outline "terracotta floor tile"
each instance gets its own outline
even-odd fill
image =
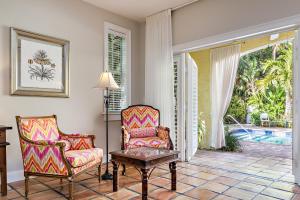
[[[215,182],[223,184],[230,186],[233,186],[237,184],[238,182],[239,184],[239,180],[234,179],[227,177],[225,177],[221,176],[216,178],[212,181]]]
[[[225,195],[236,198],[245,200],[249,200],[255,197],[256,195],[257,194],[249,191],[248,191],[236,188],[231,188],[224,192]]]
[[[200,178],[206,180],[212,180],[218,177],[217,175],[212,174],[204,172],[199,172],[199,173],[192,175],[195,177]]]
[[[177,173],[185,174],[186,175],[190,175],[198,173],[198,171],[186,168],[182,168],[179,170],[177,170]]]
[[[179,180],[179,182],[187,184],[194,186],[199,186],[205,183],[207,183],[207,180],[202,180],[204,179],[197,178],[190,176],[191,177],[187,177]]]
[[[195,199],[184,195],[180,195],[176,197],[172,200],[193,200]]]
[[[285,191],[272,188],[268,188],[266,189],[261,193],[272,197],[273,197],[287,200],[292,198],[293,197],[293,193],[292,193]]]
[[[193,186],[179,182],[177,182],[176,191],[176,192],[181,193],[183,193],[190,190],[194,188]],[[165,187],[164,188],[171,190],[171,184],[170,184]]]
[[[235,187],[249,191],[257,193],[259,193],[265,189],[267,187],[259,185],[252,183],[244,182],[240,182],[240,183],[234,186]]]
[[[243,180],[246,182],[248,182],[261,185],[265,186],[269,186],[273,181],[266,179],[254,177],[250,177]]]
[[[300,187],[296,184],[289,183],[278,181],[273,183],[272,182],[271,187],[278,189],[287,191],[295,193],[300,193]]]
[[[29,184],[29,194],[31,194],[43,191],[49,190],[50,188],[42,184],[33,184],[33,186],[30,182]],[[21,187],[20,187],[16,189],[16,190],[24,196],[25,194],[25,186]]]
[[[62,185],[64,186],[59,186],[55,188],[54,189],[54,190],[67,196],[69,192],[69,188],[68,185]],[[84,191],[86,188],[83,186],[75,183],[73,186],[74,195],[75,194],[79,192]]]
[[[213,192],[209,190],[198,188],[196,188],[192,190],[185,193],[183,194],[185,195],[196,199],[200,199],[201,196],[201,199],[206,200],[213,199],[216,195],[217,197],[217,193]]]
[[[46,190],[48,191],[44,191],[32,194],[28,194],[30,195],[28,196],[30,200],[46,200],[46,199],[48,200],[56,198],[62,197],[61,195],[56,192],[52,190]]]
[[[98,195],[97,193],[91,190],[87,189],[85,190],[80,192],[76,192],[75,196],[74,194],[74,199],[87,200],[92,199],[97,197]]]
[[[238,200],[235,198],[223,195],[219,195],[215,198],[213,199],[216,200]]]
[[[137,183],[139,184],[135,184],[127,188],[137,193],[140,193],[141,195],[142,191],[142,183]],[[158,189],[158,187],[154,185],[150,184],[148,184],[148,192],[150,192],[154,190]]]
[[[253,199],[256,200],[277,200],[277,198],[275,198],[267,196],[260,194],[258,195]]]
[[[209,182],[205,184],[200,186],[199,188],[201,188],[209,190],[214,192],[221,193],[228,189],[229,187],[225,185],[219,183],[213,182]]]
[[[173,191],[162,188],[159,188],[159,189],[152,191],[149,196],[154,199],[159,200],[167,200],[175,198],[177,195],[177,193]]]
[[[91,189],[99,193],[105,194],[110,193],[113,191],[112,182],[110,181],[101,181],[101,184],[97,185],[98,186],[91,187]]]
[[[13,199],[19,197],[21,197],[21,195],[17,192],[14,190],[8,190],[7,192],[7,196],[6,197],[2,197],[0,192],[0,200],[1,200],[1,198]]]
[[[167,185],[170,184],[170,179],[163,178],[157,177],[159,178],[152,179],[148,182],[154,185],[162,187]]]
[[[120,189],[116,192],[114,192],[106,195],[110,198],[115,199],[120,199],[125,200],[130,199],[134,197],[139,196],[139,194],[129,190],[125,188],[121,188],[123,189]]]

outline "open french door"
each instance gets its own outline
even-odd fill
[[[174,123],[175,139],[174,143],[175,149],[181,152],[180,157],[181,161],[185,161],[185,58],[184,54],[179,54],[181,55],[174,55],[174,59],[173,57],[174,63],[174,100],[175,104],[174,111],[175,109]]]
[[[187,90],[186,97],[186,161],[188,161],[193,157],[196,152],[198,148],[198,69],[196,64],[192,58],[187,52],[185,57],[186,69],[186,92]]]
[[[189,54],[174,55],[174,80],[175,118],[175,140],[176,145],[173,145],[181,152],[180,156],[182,161],[189,161],[193,156],[196,152],[198,147],[198,71],[197,66],[194,61]]]

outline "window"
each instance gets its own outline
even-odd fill
[[[119,113],[123,109],[127,107],[130,103],[131,92],[130,91],[131,55],[131,50],[130,46],[131,42],[131,31],[124,28],[116,25],[105,22],[104,27],[105,27],[104,38],[104,69],[111,72],[117,84],[119,85],[120,89],[112,91],[110,91],[110,96],[109,113]]]

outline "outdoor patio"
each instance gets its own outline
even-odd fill
[[[262,145],[257,143],[245,144],[243,142],[244,152],[240,153],[235,153],[208,151],[201,150],[197,152],[194,158],[188,163],[180,162],[177,166],[177,175],[178,179],[176,192],[170,191],[170,177],[168,165],[163,165],[154,170],[150,180],[149,193],[150,198],[163,200],[170,199],[216,199],[220,200],[243,199],[268,200],[275,199],[300,199],[300,187],[293,184],[294,179],[291,173],[291,146],[270,145]],[[126,176],[120,176],[120,188],[118,192],[112,193],[112,181],[102,181],[99,185],[96,175],[96,171],[91,171],[78,177],[75,186],[75,199],[141,199],[141,186],[139,173],[133,168],[129,168]],[[30,192],[29,199],[66,199],[67,191],[67,183],[65,180],[61,185],[59,179],[45,178],[36,178],[30,181]],[[9,190],[8,199],[24,199],[24,185],[23,181],[12,183],[9,184]]]

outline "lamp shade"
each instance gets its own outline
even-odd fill
[[[97,88],[99,88],[113,90],[119,89],[119,87],[117,83],[115,81],[113,77],[111,72],[102,72],[100,75],[99,82],[98,80]]]

